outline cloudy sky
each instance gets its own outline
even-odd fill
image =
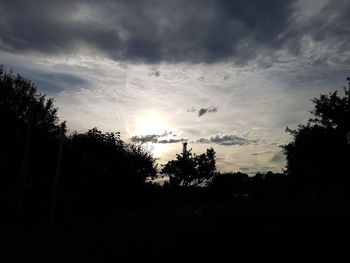
[[[37,86],[39,91],[55,98],[61,121],[66,120],[70,130],[82,132],[93,127],[106,131],[120,131],[124,140],[144,144],[152,150],[161,164],[172,158],[182,150],[181,142],[187,140],[194,153],[202,153],[207,147],[213,147],[217,153],[218,168],[222,171],[239,171],[250,173],[271,171],[280,172],[286,164],[279,145],[289,142],[290,138],[285,131],[286,127],[294,128],[308,119],[312,105],[310,99],[322,93],[342,89],[350,72],[350,1],[346,0],[236,0],[147,0],[83,1],[0,0],[0,64],[31,79]]]

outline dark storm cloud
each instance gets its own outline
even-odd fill
[[[195,142],[199,143],[203,143],[208,144],[213,143],[224,146],[241,145],[239,146],[255,143],[258,141],[256,140],[250,140],[246,138],[235,135],[215,135],[217,136],[213,136],[208,139],[204,138],[201,138]]]
[[[260,53],[280,49],[289,41],[288,37],[280,37],[290,25],[290,19],[293,13],[294,0],[277,1],[271,0],[262,1],[258,0],[204,0],[189,0],[169,1],[164,0],[146,1],[85,1],[81,0],[73,1],[52,1],[16,0],[10,1],[0,0],[0,48],[14,53],[23,52],[38,52],[46,54],[68,54],[85,50],[91,50],[108,56],[113,59],[134,62],[158,63],[162,61],[171,62],[201,62],[210,63],[219,61],[228,60],[241,64],[253,59]]]
[[[217,108],[201,108],[198,112],[198,117],[200,117],[207,113],[208,113],[215,112],[213,113],[217,112]]]
[[[349,36],[350,32],[349,23],[350,25],[350,19],[349,15],[350,11],[350,1],[346,0],[329,0],[318,13],[297,26],[293,24],[289,26],[287,31],[288,35],[283,35],[282,39],[287,39],[285,47],[291,54],[299,55],[302,50],[302,44],[305,40],[305,36],[318,43],[322,43],[323,48],[328,51],[338,53],[337,55],[339,55],[350,48],[350,40]],[[320,64],[327,65],[328,60],[329,58],[326,57],[317,59],[313,62],[313,66],[319,66]],[[346,56],[341,59],[347,64],[350,63],[350,59]],[[317,1],[314,1],[315,6],[317,6]]]
[[[316,41],[326,41],[336,45],[340,48],[340,51],[345,51],[349,49],[350,45],[350,37],[349,39],[350,31],[350,15],[349,17],[350,9],[350,1],[346,0],[332,0],[322,9],[320,14],[312,18],[309,23],[304,26],[303,30],[308,32]]]

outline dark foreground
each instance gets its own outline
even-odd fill
[[[193,203],[183,203],[170,206],[156,205],[140,207],[109,216],[103,220],[88,222],[61,223],[49,231],[47,226],[32,227],[28,226],[19,228],[15,226],[2,228],[1,239],[1,255],[0,262],[113,262],[119,260],[123,262],[152,260],[173,261],[192,261],[233,262],[251,260],[273,259],[282,262],[293,259],[299,261],[321,259],[328,259],[334,262],[349,257],[350,221],[350,210],[348,204],[340,203],[307,203],[288,205],[255,204],[247,202],[229,201],[231,202]]]

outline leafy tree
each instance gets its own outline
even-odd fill
[[[121,140],[119,132],[115,133],[103,132],[95,128],[93,128],[84,133],[74,133],[66,138],[63,163],[63,175],[62,182],[65,186],[61,189],[66,197],[61,199],[69,199],[70,204],[74,211],[79,215],[87,213],[98,214],[106,212],[110,212],[120,204],[120,199],[127,203],[129,198],[136,198],[139,189],[143,187],[147,178],[156,176],[156,168],[155,159],[150,152],[140,146],[125,143]]]
[[[0,131],[0,176],[0,205],[9,209],[19,207],[27,209],[20,214],[47,217],[53,202],[52,192],[57,193],[57,210],[64,208],[66,212],[69,206],[79,214],[79,207],[94,214],[98,214],[100,208],[105,211],[110,211],[115,200],[125,200],[127,195],[134,196],[143,185],[148,177],[155,177],[157,170],[154,157],[148,151],[140,146],[124,143],[120,138],[120,133],[104,133],[95,128],[85,133],[74,133],[69,136],[64,136],[65,124],[60,125],[56,109],[51,98],[47,99],[45,95],[38,94],[35,85],[29,80],[6,71],[0,65],[0,117],[4,125]]]
[[[287,173],[292,180],[297,183],[303,185],[314,185],[341,184],[349,180],[349,165],[350,151],[347,139],[350,129],[350,78],[348,78],[349,84],[348,88],[344,87],[344,96],[340,97],[336,91],[332,93],[320,95],[320,97],[312,99],[314,106],[312,113],[314,117],[309,119],[307,125],[299,125],[297,129],[293,130],[288,128],[285,130],[293,136],[292,142],[282,146],[287,159]]]
[[[186,142],[182,145],[184,146],[182,154],[176,154],[176,160],[172,160],[165,164],[162,169],[161,173],[165,174],[169,176],[170,183],[173,185],[194,186],[199,185],[208,180],[214,176],[216,171],[215,152],[213,148],[207,149],[206,153],[198,155],[192,155],[191,150],[187,150],[187,144]]]
[[[0,202],[4,205],[17,210],[21,214],[26,213],[22,208],[27,208],[30,214],[40,213],[44,210],[47,211],[50,204],[51,194],[52,180],[55,173],[59,141],[62,129],[57,116],[57,110],[54,106],[52,97],[47,99],[45,95],[39,94],[34,84],[29,80],[19,75],[13,75],[12,72],[6,72],[3,66],[0,66],[0,117],[3,124],[2,129],[0,129],[0,172],[1,176],[0,197]]]
[[[53,105],[53,98],[46,99],[45,95],[38,94],[35,85],[29,80],[24,78],[19,75],[14,75],[10,72],[6,72],[2,66],[0,66],[0,118],[6,127],[0,130],[1,148],[1,169],[12,169],[9,167],[22,167],[18,164],[22,159],[25,135],[28,130],[28,126],[33,126],[33,134],[34,140],[32,144],[43,146],[48,142],[40,143],[46,140],[50,140],[58,138],[60,131],[59,121],[57,115],[57,110]]]
[[[135,184],[140,184],[140,183],[144,184],[147,179],[155,179],[157,175],[157,167],[156,160],[153,156],[151,152],[150,152],[145,148],[141,145],[129,144],[125,144],[125,163],[127,164],[128,168],[131,173],[130,177],[131,177]]]
[[[146,178],[155,176],[156,170],[155,160],[152,155],[145,149],[140,146],[125,143],[121,140],[119,132],[115,133],[104,133],[96,128],[92,128],[85,133],[74,133],[67,138],[66,147],[65,169],[67,173],[82,174],[86,179],[89,175],[96,177],[115,176],[118,180],[131,182],[140,184],[145,182]]]

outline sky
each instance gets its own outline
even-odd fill
[[[110,132],[120,132],[124,141],[146,145],[162,165],[182,151],[182,142],[187,141],[193,153],[200,154],[212,146],[216,152],[217,167],[221,172],[238,171],[250,174],[269,171],[280,172],[284,169],[286,162],[280,146],[289,142],[292,138],[284,130],[308,122],[313,105],[310,99],[335,90],[341,92],[350,74],[350,1],[346,0],[215,0],[118,0],[114,1],[54,0],[0,0],[0,64],[32,80],[36,85],[39,92],[55,99],[61,121],[66,121],[70,131],[84,132],[94,127]]]

